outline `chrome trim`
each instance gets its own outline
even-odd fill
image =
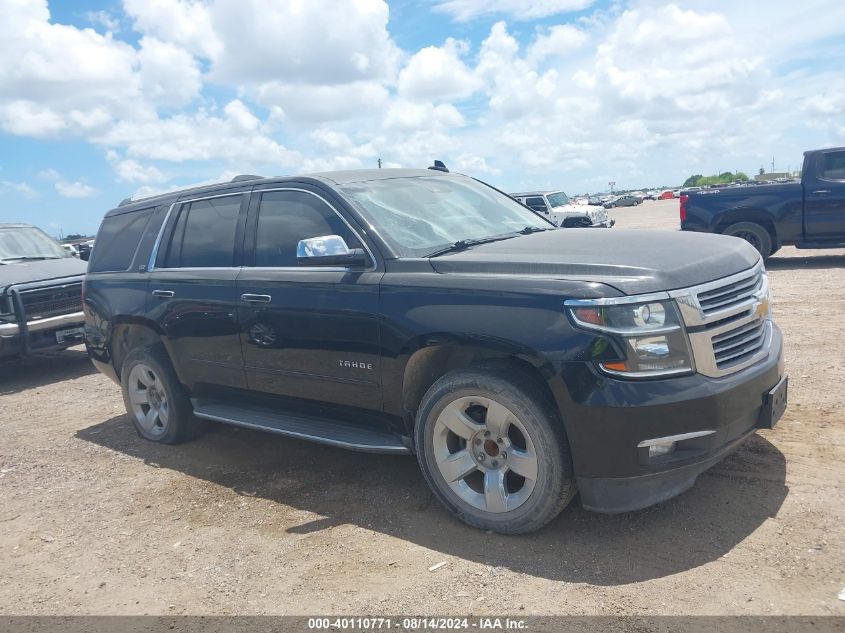
[[[671,298],[669,292],[658,292],[641,295],[634,295],[617,297],[579,300],[575,299],[565,300],[564,305],[568,307],[586,307],[643,303],[665,300]]]
[[[637,447],[642,448],[655,445],[681,441],[711,435],[717,432],[714,430],[706,430],[702,431],[699,431],[650,439],[644,440],[638,443]]]
[[[678,369],[660,370],[637,372],[624,372],[608,369],[599,363],[600,370],[604,373],[614,376],[625,378],[638,379],[650,379],[667,377],[685,375],[689,375],[695,373],[693,367],[690,367]]]
[[[761,259],[755,266],[725,278],[686,288],[670,291],[668,294],[677,301],[683,319],[687,326],[694,327],[710,323],[742,313],[748,310],[758,302],[754,300],[765,297],[768,292],[768,280]],[[741,304],[706,314],[698,301],[698,295],[751,278],[761,274],[763,281],[760,288],[754,291],[751,298]]]
[[[719,368],[714,353],[712,340],[713,332],[709,331],[690,333],[690,343],[698,372],[706,376],[716,378],[732,374],[748,367],[767,357],[770,352],[773,330],[771,321],[763,319],[763,339],[759,350],[747,359],[723,369]],[[729,330],[731,325],[736,329],[753,321],[735,322],[726,327],[719,328],[719,334]]]
[[[27,322],[27,328],[30,332],[83,324],[85,320],[84,312],[81,311]],[[4,323],[0,325],[0,336],[13,336],[19,334],[20,329],[17,323]]]
[[[167,212],[160,228],[152,249],[150,257],[148,261],[147,272],[152,272],[155,268],[155,261],[156,261],[160,245],[166,227],[170,218],[172,212],[177,203],[178,202],[173,202]]]
[[[410,450],[406,446],[396,445],[371,445],[351,443],[324,437],[311,435],[295,431],[290,431],[269,426],[244,422],[238,420],[201,412],[195,410],[194,415],[199,418],[267,432],[273,433],[337,447],[353,450],[376,453],[403,454],[410,454]]]
[[[266,192],[283,191],[294,191],[306,193],[314,196],[323,201],[344,223],[356,237],[369,256],[373,263],[372,267],[363,268],[364,271],[372,271],[377,269],[378,261],[369,247],[358,232],[337,209],[334,205],[321,195],[309,190],[295,187],[279,187],[276,188],[252,190],[252,194],[262,194]],[[348,267],[338,267],[343,270],[359,270]],[[300,268],[286,267],[292,270],[304,270],[305,267]],[[327,267],[312,267],[316,269],[324,269]],[[259,218],[260,216],[260,205],[259,207]],[[274,267],[266,267],[274,269]]]

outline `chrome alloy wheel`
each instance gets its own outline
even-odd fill
[[[128,390],[132,411],[139,425],[152,436],[159,436],[165,432],[169,417],[167,396],[161,381],[154,371],[147,365],[143,363],[138,363],[131,368],[128,381]]]
[[[516,415],[503,405],[487,397],[471,396],[456,399],[445,407],[434,424],[433,454],[440,473],[450,487],[463,501],[480,510],[493,513],[501,513],[515,510],[527,501],[535,486],[538,475],[538,460],[534,446],[525,428]]]

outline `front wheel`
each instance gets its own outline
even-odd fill
[[[442,377],[426,393],[418,412],[415,434],[418,458],[424,477],[436,496],[452,514],[472,526],[501,533],[516,534],[537,530],[557,516],[575,495],[576,490],[569,448],[560,421],[542,394],[529,379],[516,372],[457,370]]]
[[[772,254],[772,241],[771,236],[764,226],[751,222],[741,222],[728,226],[722,233],[743,239],[753,246],[765,260]]]

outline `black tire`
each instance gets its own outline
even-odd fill
[[[415,432],[417,456],[425,479],[439,501],[455,516],[473,527],[505,534],[520,534],[537,530],[557,516],[576,495],[576,488],[570,451],[562,424],[552,405],[530,377],[519,372],[492,368],[455,370],[441,377],[426,393],[418,409]],[[449,406],[463,399],[477,398],[493,400],[507,409],[527,433],[535,456],[536,477],[530,491],[520,505],[511,510],[492,512],[474,507],[457,493],[446,480],[438,465],[434,438],[440,414]],[[464,440],[455,451],[470,449],[474,454],[473,441]],[[509,487],[510,468],[505,468],[504,488]],[[516,446],[511,446],[511,454],[517,453]],[[486,485],[483,471],[479,469],[479,473]],[[505,499],[515,493],[508,492]]]
[[[765,227],[753,222],[740,222],[731,225],[724,229],[723,234],[740,238],[746,240],[759,252],[763,259],[767,259],[772,253],[772,241],[771,236]]]
[[[202,432],[204,424],[193,415],[193,409],[184,387],[180,383],[165,351],[160,345],[133,349],[127,356],[121,369],[121,383],[124,401],[127,412],[139,435],[145,439],[164,444],[177,444],[194,438]],[[146,423],[139,417],[139,412],[150,412],[152,395],[161,408],[166,410],[166,419],[161,415],[152,415],[158,422]],[[141,389],[139,374],[149,375],[149,369],[155,379],[154,395],[149,388]],[[133,403],[131,389],[136,393],[145,392],[148,405]],[[162,391],[163,398],[157,394]]]

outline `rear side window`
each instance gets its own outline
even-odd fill
[[[97,236],[89,265],[89,272],[106,272],[125,271],[129,269],[141,238],[150,218],[153,214],[154,208],[149,208],[114,216],[106,217],[103,222]]]
[[[840,152],[829,152],[822,155],[822,161],[821,178],[828,180],[838,180],[845,181],[845,151]]]
[[[278,191],[263,194],[260,201],[256,238],[255,265],[261,267],[297,267],[296,251],[299,241],[304,239],[329,235],[337,235],[342,237],[350,249],[361,248],[361,243],[347,225],[329,205],[314,195],[299,191]]]
[[[233,266],[235,238],[243,195],[236,195],[197,201],[182,205],[161,264],[156,264],[167,268],[194,268],[227,267]]]

